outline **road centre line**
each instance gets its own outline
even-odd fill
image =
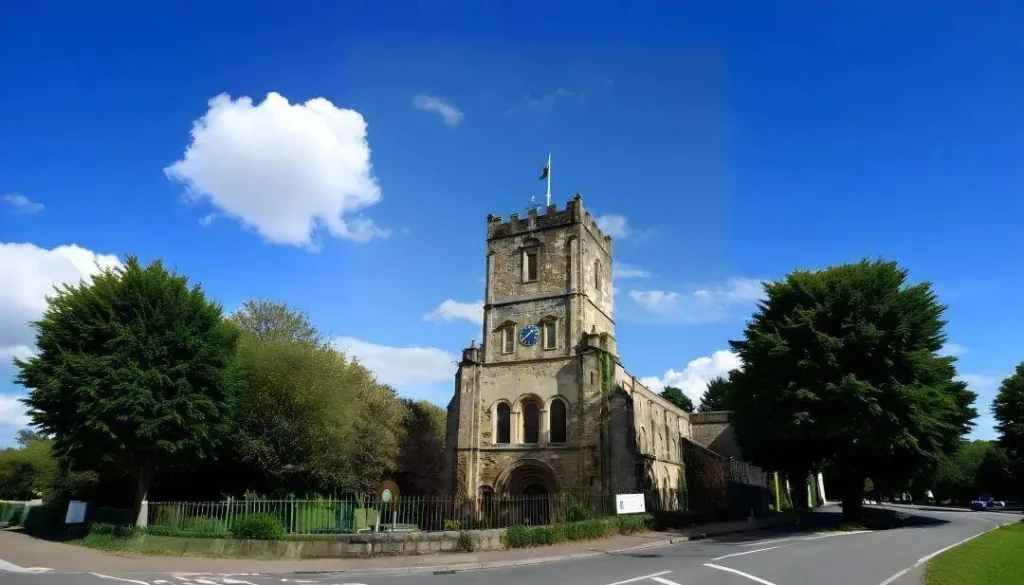
[[[664,575],[673,572],[670,570],[660,572],[651,574],[629,579],[609,584],[610,585],[623,585],[627,583],[630,583],[647,579],[650,579]]]
[[[727,572],[733,573],[746,578],[762,584],[763,585],[776,585],[773,583],[768,581],[747,573],[731,568],[704,562],[704,566]]]
[[[680,584],[670,580],[662,578],[663,577],[654,577],[651,579],[662,584],[663,585],[680,585]]]
[[[772,539],[746,543],[741,543],[737,546],[756,546],[765,544],[769,544],[779,542],[784,542],[789,541],[794,539],[792,538],[779,538],[775,539]]]
[[[764,548],[752,550],[729,554],[721,556],[711,559],[713,561],[717,561],[722,560],[728,558],[740,556],[762,552],[776,549],[788,546],[790,546],[787,544],[780,545]]]
[[[126,582],[133,583],[139,585],[150,585],[147,582],[138,580],[128,579],[92,572],[91,574],[98,577],[108,579]]]

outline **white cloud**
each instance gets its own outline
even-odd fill
[[[958,357],[968,353],[969,349],[968,347],[958,344],[952,343],[946,343],[939,351],[940,354],[946,356]]]
[[[718,350],[710,356],[701,357],[690,361],[682,371],[670,369],[661,377],[654,376],[642,378],[640,382],[654,392],[661,392],[665,387],[670,386],[678,387],[693,400],[695,406],[699,404],[701,396],[706,389],[708,382],[719,376],[725,376],[729,372],[742,367],[742,362],[736,353],[726,350]]]
[[[479,301],[466,303],[456,301],[452,299],[446,299],[434,310],[423,317],[425,321],[440,322],[450,322],[456,320],[465,320],[479,325],[483,323],[483,300]]]
[[[617,263],[613,265],[614,278],[646,278],[650,276],[650,272],[638,266],[632,265],[625,263]]]
[[[423,94],[419,94],[414,97],[412,104],[415,108],[425,111],[437,113],[441,116],[445,124],[451,127],[455,127],[460,124],[464,116],[462,112],[449,102],[439,97]]]
[[[350,337],[336,337],[333,345],[348,355],[356,358],[374,374],[380,382],[391,385],[401,390],[404,385],[428,384],[443,382],[453,382],[458,357],[451,353],[434,347],[399,347],[380,345]]]
[[[39,319],[47,307],[46,297],[54,292],[54,287],[63,284],[77,284],[83,279],[87,280],[102,269],[119,266],[120,262],[116,256],[98,254],[75,245],[63,246],[48,250],[29,243],[0,243],[0,272],[3,276],[4,284],[0,288],[0,357],[28,357],[33,350],[35,335],[30,322]]]
[[[3,201],[13,206],[15,210],[22,213],[31,214],[37,213],[42,211],[46,208],[43,204],[32,201],[23,194],[15,193],[10,194],[6,194],[2,196]]]
[[[528,93],[523,99],[524,105],[527,109],[542,110],[548,110],[552,108],[557,101],[565,99],[577,100],[583,102],[583,95],[579,92],[560,87],[553,91],[538,97]]]
[[[735,278],[725,283],[693,290],[685,294],[672,291],[658,290],[632,290],[628,293],[635,303],[657,320],[663,322],[706,322],[723,320],[730,316],[730,309],[739,306],[751,306],[764,296],[761,280],[745,278]]]
[[[24,427],[29,425],[30,419],[27,415],[27,408],[24,404],[20,402],[20,397],[0,394],[0,427],[7,426],[18,428]]]
[[[248,96],[232,100],[230,96],[222,94],[210,100],[208,112],[193,123],[190,142],[182,159],[163,169],[168,178],[182,182],[192,200],[207,200],[224,214],[254,229],[269,242],[317,249],[321,227],[334,237],[363,242],[389,233],[357,213],[381,200],[381,190],[372,172],[366,122],[358,111],[336,107],[324,98],[311,99],[303,104],[290,104],[285,97],[272,92],[257,106]]]
[[[1001,379],[990,375],[978,373],[967,373],[959,375],[956,379],[967,383],[968,387],[979,394],[986,395],[993,394],[1001,383]]]
[[[625,239],[629,237],[631,230],[627,220],[623,215],[611,214],[606,214],[596,218],[599,229],[606,235],[610,236],[615,239]]]

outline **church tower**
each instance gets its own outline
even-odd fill
[[[602,469],[601,404],[601,373],[598,352],[615,357],[612,272],[612,243],[584,208],[580,194],[561,211],[554,204],[541,212],[533,208],[523,218],[514,213],[507,221],[492,215],[487,218],[486,282],[482,345],[465,349],[456,378],[455,394],[448,408],[447,467],[450,489],[458,495],[486,497],[495,494],[551,493],[565,490],[601,488],[605,475]]]

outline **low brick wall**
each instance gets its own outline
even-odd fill
[[[472,539],[475,551],[503,549],[502,537],[504,530],[478,530],[480,531],[452,532],[368,533],[309,539],[268,541],[210,538],[173,537],[153,535],[139,536],[134,544],[141,550],[186,555],[207,555],[273,559],[354,558],[365,558],[376,556],[423,555],[458,551],[460,534],[467,534]]]

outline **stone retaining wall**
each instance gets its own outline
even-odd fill
[[[465,534],[472,540],[475,551],[504,549],[501,538],[505,530],[479,530],[462,532],[368,533],[310,539],[269,541],[190,537],[173,537],[153,535],[141,535],[135,543],[141,550],[177,554],[207,555],[273,559],[362,558],[377,556],[423,555],[444,552],[458,552],[460,534]]]

